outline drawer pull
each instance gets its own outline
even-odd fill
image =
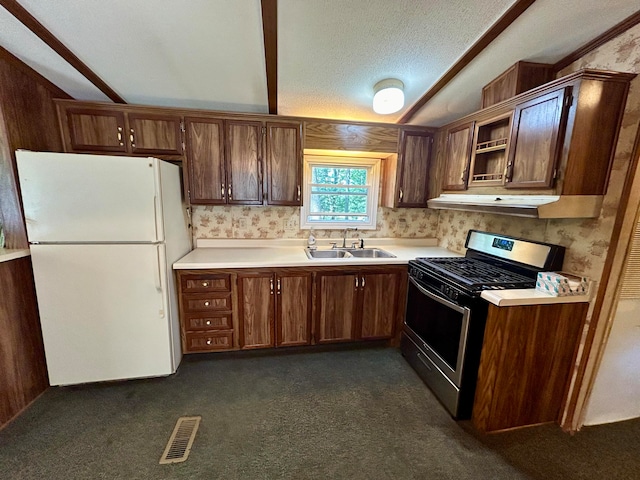
[[[206,323],[206,325],[211,325],[211,321],[209,320],[207,320]]]
[[[209,285],[209,283],[205,281],[206,282],[202,282],[202,286],[204,287],[208,287]]]
[[[207,345],[211,345],[212,341],[211,339],[207,339],[206,343]]]
[[[205,301],[204,304],[204,306],[209,306],[210,304],[210,302],[209,301]]]

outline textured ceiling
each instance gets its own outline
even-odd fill
[[[478,40],[515,1],[508,0],[278,0],[278,113],[287,115],[395,122]],[[266,113],[268,105],[260,0],[192,0],[180,3],[174,0],[18,0],[35,17],[128,103]],[[637,0],[538,0],[457,77],[422,108],[409,123],[437,126],[478,109],[481,87],[520,59],[553,63],[640,9]],[[107,101],[105,96],[0,6],[0,44],[77,99]],[[389,115],[378,115],[371,112],[372,87],[378,80],[391,77],[404,81],[407,100],[404,111]]]

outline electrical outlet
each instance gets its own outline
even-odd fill
[[[298,230],[298,223],[296,218],[289,218],[288,220],[284,220],[284,230],[288,232],[293,232]]]
[[[239,229],[246,229],[247,227],[247,220],[245,217],[241,217],[237,219],[237,225]]]

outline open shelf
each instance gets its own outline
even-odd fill
[[[476,153],[486,153],[496,151],[505,150],[506,148],[508,138],[504,138],[496,139],[483,142],[476,145]]]

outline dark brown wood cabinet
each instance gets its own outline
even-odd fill
[[[545,84],[463,118],[442,128],[446,132],[462,131],[471,121],[475,123],[468,188],[476,193],[491,194],[510,194],[536,189],[542,194],[597,196],[605,193],[630,82],[636,75],[631,74],[585,69]],[[445,164],[441,169],[443,176],[441,183],[443,190],[460,190],[461,186],[453,176],[459,171],[460,157],[447,153],[442,156]]]
[[[263,203],[262,191],[263,159],[263,147],[262,122],[227,120],[225,124],[225,142],[227,203],[231,204],[254,205],[259,205]]]
[[[277,269],[238,273],[238,290],[240,337],[240,349],[309,345],[311,341],[311,298],[312,278],[310,272],[296,269]]]
[[[298,206],[302,204],[302,140],[301,123],[284,123],[266,122],[266,160],[267,170],[265,190],[267,194],[266,202],[270,205],[279,205]]]
[[[393,337],[398,319],[398,308],[403,294],[402,281],[404,269],[391,267],[379,268],[372,267],[368,269],[350,270],[345,269],[316,272],[316,343],[327,343],[360,340],[388,339]]]
[[[552,187],[562,144],[562,135],[566,121],[566,113],[570,96],[566,95],[570,88],[556,90],[540,96],[516,106],[513,115],[506,172],[505,187],[510,188],[548,188]]]
[[[390,157],[386,159],[384,169],[385,187],[388,191],[383,196],[383,206],[394,208],[410,208],[414,207],[423,208],[427,207],[428,193],[429,170],[433,146],[433,132],[422,130],[412,130],[404,129],[401,133],[400,138],[399,153],[397,157]]]
[[[181,325],[182,348],[184,353],[206,352],[234,349],[235,333],[233,318],[234,302],[232,287],[233,279],[231,273],[220,273],[208,271],[194,271],[182,270],[177,273],[179,293],[179,305]]]
[[[82,153],[105,153],[143,155],[178,156],[182,155],[182,118],[178,115],[167,115],[155,114],[142,110],[138,112],[115,110],[110,108],[84,107],[67,106],[68,102],[58,102],[59,112],[66,151]]]
[[[449,129],[446,134],[446,149],[444,161],[443,186],[444,190],[465,190],[467,187],[468,178],[474,132],[474,122],[469,122]]]
[[[224,149],[224,122],[220,119],[185,117],[185,126],[186,154],[188,161],[186,165],[188,180],[190,203],[197,204],[221,204],[226,203],[226,173]]]
[[[565,303],[561,304],[503,307],[489,305],[489,309],[482,350],[472,417],[473,425],[483,433],[548,422],[558,421],[586,316],[589,303]]]
[[[553,80],[553,65],[520,61],[515,64],[485,86],[482,90],[482,101],[481,108],[485,108],[513,97],[550,81]]]

